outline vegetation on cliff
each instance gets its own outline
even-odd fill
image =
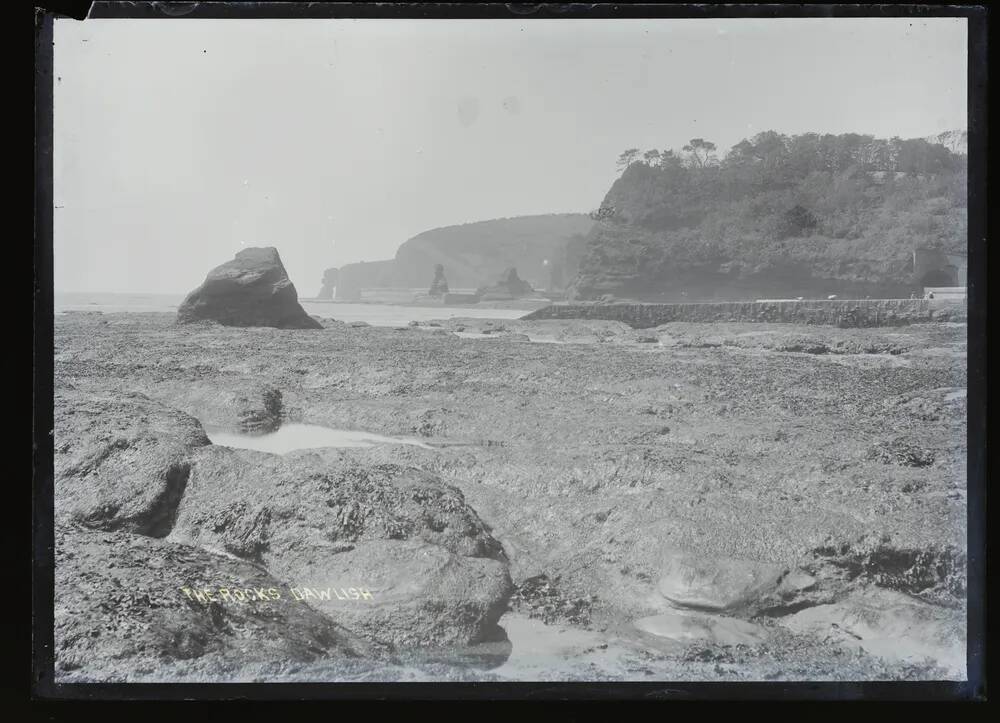
[[[598,221],[581,248],[580,270],[573,288],[580,299],[610,294],[641,297],[654,296],[704,298],[831,289],[899,293],[912,284],[912,250],[919,247],[939,248],[950,253],[965,253],[967,231],[967,158],[924,140],[879,139],[859,134],[785,136],[769,130],[737,144],[720,159],[712,142],[693,138],[681,151],[628,149],[618,158],[622,172],[593,217]]]

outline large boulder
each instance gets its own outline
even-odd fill
[[[669,550],[664,557],[661,576],[658,585],[659,593],[675,607],[720,611],[737,609],[752,604],[759,598],[776,590],[788,570],[785,566],[766,562],[707,556],[684,550]]]
[[[55,475],[55,509],[57,518],[77,522],[91,528],[106,530],[120,530],[160,537],[169,532],[177,506],[184,492],[190,470],[190,455],[196,449],[211,443],[197,419],[136,393],[86,394],[73,390],[62,390],[55,395],[54,455]]]
[[[178,309],[177,320],[182,323],[210,320],[229,326],[245,327],[258,326],[298,329],[314,329],[323,328],[320,323],[308,315],[298,302],[297,292],[289,278],[276,249],[272,247],[245,249],[236,254],[234,259],[213,269],[202,285],[188,295]]]
[[[491,641],[497,634],[497,622],[506,610],[512,586],[505,564],[495,560],[457,554],[440,545],[430,544],[417,539],[360,541],[333,555],[328,549],[288,559],[288,567],[271,564],[289,577],[291,586],[298,586],[296,594],[318,610],[366,639],[391,646],[399,651],[412,651],[430,647],[461,647]]]
[[[361,463],[346,450],[297,451],[283,456],[210,446],[198,451],[170,540],[225,552],[264,567],[270,574],[300,591],[306,602],[368,639],[400,648],[475,644],[493,635],[513,589],[504,550],[458,491],[427,472],[390,464]]]
[[[535,292],[531,285],[519,277],[516,268],[510,267],[505,270],[496,284],[479,288],[476,293],[483,301],[515,299],[531,295]]]

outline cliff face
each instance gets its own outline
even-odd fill
[[[594,223],[586,214],[550,214],[499,219],[439,228],[423,232],[403,243],[392,260],[347,264],[339,269],[337,299],[356,298],[362,288],[425,288],[437,265],[443,265],[450,288],[475,288],[492,283],[509,267],[516,267],[521,277],[535,288],[548,288],[565,285],[575,274],[575,268],[567,272],[566,246],[572,243],[581,244]]]
[[[386,261],[362,262],[345,265],[338,270],[335,296],[336,300],[357,300],[361,298],[361,290],[367,288],[392,288],[401,286],[398,280],[395,264],[391,259]]]
[[[583,244],[569,247],[579,259],[579,268],[570,290],[571,298],[594,299],[607,295],[645,300],[684,301],[810,297],[838,295],[906,298],[920,286],[913,269],[913,249],[920,247],[937,248],[946,253],[963,253],[967,245],[966,158],[922,139],[881,141],[863,135],[787,137],[763,134],[733,148],[721,162],[700,166],[689,163],[632,163],[612,186],[602,203],[600,217]]]
[[[452,288],[474,288],[493,282],[509,267],[516,267],[520,276],[536,288],[550,288],[552,268],[561,261],[566,244],[575,237],[585,236],[594,224],[586,214],[554,214],[499,219],[436,229],[421,233],[401,245],[396,255],[396,265],[406,286],[425,286],[428,272],[437,264],[443,264]]]

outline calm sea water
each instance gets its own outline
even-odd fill
[[[99,293],[74,293],[56,292],[54,296],[54,309],[56,314],[72,311],[100,311],[106,313],[129,312],[175,312],[184,297],[183,295],[155,294]]]
[[[404,326],[410,321],[423,321],[456,317],[502,319],[515,319],[527,314],[527,310],[509,309],[483,309],[460,307],[424,307],[383,304],[330,303],[302,301],[302,305],[308,314],[348,322],[363,321],[376,326]],[[183,300],[183,295],[106,293],[55,293],[54,298],[54,309],[56,314],[72,311],[98,311],[106,313],[135,312],[174,312]]]

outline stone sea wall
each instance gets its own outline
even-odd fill
[[[479,302],[480,298],[476,293],[446,293],[443,297],[443,302],[445,305],[450,304],[473,304]]]
[[[524,320],[563,319],[585,319],[621,321],[634,328],[651,328],[670,322],[776,322],[861,327],[895,326],[932,321],[966,321],[966,304],[961,301],[917,299],[878,299],[874,300],[811,300],[702,303],[590,303],[554,304],[527,314]]]

